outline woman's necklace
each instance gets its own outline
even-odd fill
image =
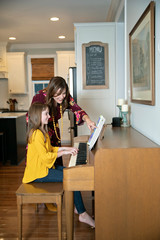
[[[54,129],[55,133],[59,143],[60,143],[63,135],[63,118],[62,109],[62,105],[60,105],[60,109],[61,123],[61,138],[59,138],[57,132],[56,128],[55,121],[53,114],[52,115]]]

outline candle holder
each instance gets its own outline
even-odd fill
[[[121,126],[124,127],[129,127],[130,125],[128,123],[127,117],[128,111],[123,112],[122,110],[121,114],[122,112],[122,119],[123,117],[122,122],[123,122]]]
[[[122,110],[121,112],[122,106],[121,105],[117,105],[117,106],[119,109],[119,116],[122,120]]]

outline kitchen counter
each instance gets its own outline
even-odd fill
[[[0,113],[0,118],[17,118],[23,116],[25,116],[27,112],[6,112],[4,113]]]
[[[26,152],[26,114],[25,112],[21,113],[13,112],[9,112],[7,113],[0,113],[0,132],[2,132],[5,134],[6,144],[5,142],[6,154],[6,162],[10,162],[11,165],[17,165],[23,159],[24,159]]]

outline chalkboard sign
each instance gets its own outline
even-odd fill
[[[83,88],[86,89],[95,89],[108,88],[109,82],[108,77],[109,79],[108,60],[108,44],[106,44],[99,42],[90,42],[90,43],[82,45],[82,57],[83,65],[82,63],[83,69]]]

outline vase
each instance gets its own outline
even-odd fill
[[[12,102],[10,104],[10,111],[15,111],[15,104],[16,103]]]

